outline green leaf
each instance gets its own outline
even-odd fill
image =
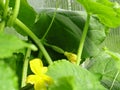
[[[13,53],[17,51],[15,50],[17,50],[27,47],[27,48],[31,48],[33,50],[37,50],[37,49],[34,45],[26,43],[19,39],[13,35],[6,34],[4,33],[0,33],[0,58],[4,58],[12,56]]]
[[[24,57],[23,53],[14,53],[16,54],[12,54],[14,55],[8,58],[4,58],[4,61],[8,67],[9,66],[13,71],[14,69],[14,71],[16,74],[18,78],[18,85],[20,88],[21,84],[22,72],[21,74],[23,67],[23,61]]]
[[[86,13],[82,12],[79,13],[77,12],[61,10],[57,10],[55,19],[50,30],[47,35],[45,39],[46,39],[47,43],[53,45],[57,46],[61,48],[65,51],[67,51],[77,53],[77,51],[80,40],[86,17]],[[91,19],[90,25],[89,29],[90,29],[87,36],[83,52],[82,56],[83,58],[90,57],[96,55],[99,51],[98,47],[96,46],[100,45],[105,38],[106,36],[105,31],[105,27],[96,20],[98,19],[92,18]],[[42,37],[45,33],[47,29],[48,28],[53,16],[54,12],[54,10],[52,9],[42,9],[40,13],[37,22],[35,24],[35,29],[33,31],[39,38],[43,38]],[[96,32],[96,34],[93,33]]]
[[[105,46],[111,51],[115,52],[120,53],[120,32],[119,34],[120,30],[119,28],[114,28],[116,29],[112,29],[110,32],[101,46],[104,47]]]
[[[3,60],[0,60],[0,90],[18,90],[18,86],[17,83],[18,85],[17,78],[14,71],[7,65],[6,64]]]
[[[74,86],[74,79],[71,75],[71,77],[70,76],[66,77],[63,77],[57,80],[59,81],[57,82],[47,90],[73,90],[74,89],[75,90],[75,88],[78,88]]]
[[[116,58],[110,57],[112,56],[104,52],[100,52],[102,53],[99,53],[96,57],[92,58],[90,62],[87,67],[89,71],[93,73],[98,76],[98,75],[101,76],[100,80],[103,85],[107,88],[108,88],[109,90],[112,85],[112,83],[114,84],[113,85],[112,89],[110,90],[119,90],[120,88],[120,82],[119,84],[120,80],[120,73],[117,77],[116,76],[118,72],[119,71],[117,67],[116,68],[116,63],[117,63],[115,59]],[[115,80],[116,81],[113,83],[113,82],[114,78]],[[116,78],[115,77],[117,78],[115,79]]]
[[[116,65],[116,67],[120,72],[120,65],[119,67],[120,63],[120,54],[115,52],[110,51],[106,49],[105,52],[111,56],[115,61]]]
[[[90,13],[96,16],[97,16],[100,21],[100,22],[109,27],[118,27],[120,24],[120,9],[119,4],[113,3],[107,0],[76,0],[82,4],[83,5],[87,12],[88,13]]]
[[[48,89],[51,90],[106,90],[100,83],[96,77],[88,71],[85,69],[81,67],[71,63],[65,60],[60,60],[53,63],[53,64],[48,67],[48,72],[46,73],[54,79],[54,84]]]

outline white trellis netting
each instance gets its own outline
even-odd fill
[[[62,9],[73,10],[81,10],[82,9],[80,5],[75,1],[77,0],[28,0],[28,2],[34,6],[34,7],[39,9],[42,8],[55,8],[56,6],[57,3],[57,7]]]
[[[77,0],[28,0],[28,2],[34,6],[34,7],[39,9],[40,8],[55,8],[56,6],[56,2],[58,6],[58,8],[70,10],[83,10],[83,8],[78,4]],[[112,1],[118,1],[116,2],[120,3],[120,0],[109,0]]]

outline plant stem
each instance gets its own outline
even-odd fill
[[[49,64],[52,64],[53,63],[51,58],[50,57],[48,53],[39,39],[27,26],[18,19],[16,19],[15,22],[16,26],[17,25],[25,32],[31,37],[38,46],[39,48],[42,52],[46,59]]]
[[[14,15],[10,16],[10,18],[8,22],[8,26],[12,26],[14,22],[18,15],[20,6],[20,0],[16,0],[15,2],[14,11],[13,9],[13,14]]]
[[[53,17],[49,26],[41,40],[44,40],[50,30],[51,27],[55,18],[57,9],[56,9],[54,13]]]
[[[52,26],[54,19],[55,19],[58,6],[57,5],[57,1],[56,3],[56,7],[55,11],[53,15],[53,17],[49,26],[41,40],[44,40],[50,30],[50,29]]]
[[[77,65],[79,65],[81,60],[81,57],[83,49],[84,44],[86,37],[89,25],[90,19],[90,14],[87,14],[87,19],[84,27],[82,36],[80,42],[77,55]]]
[[[26,52],[26,53],[23,66],[22,77],[21,87],[24,87],[26,84],[27,73],[28,67],[29,58],[31,53],[31,49],[28,48]]]
[[[112,89],[117,78],[120,72],[118,69],[116,76],[115,77],[109,90],[113,90]]]
[[[4,9],[3,20],[6,20],[6,17],[8,13],[9,5],[9,0],[6,0]]]
[[[4,31],[6,18],[7,16],[9,5],[9,0],[6,0],[5,5],[1,6],[4,8],[4,11],[1,23],[0,24],[0,32]]]
[[[2,21],[0,24],[0,32],[3,32],[5,27],[5,21]]]

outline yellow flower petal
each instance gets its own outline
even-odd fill
[[[65,52],[64,54],[70,62],[75,63],[77,62],[77,55],[73,53],[69,52]]]
[[[40,80],[39,78],[41,78],[37,75],[29,75],[27,78],[26,83],[34,84]]]
[[[46,84],[45,84],[44,80],[40,80],[36,82],[34,86],[35,90],[47,90]]]
[[[45,74],[47,72],[48,68],[46,67],[42,67],[42,74]]]
[[[43,67],[42,61],[39,59],[34,59],[30,61],[30,67],[33,73],[37,75],[41,75],[43,71],[42,69]]]
[[[34,84],[34,86],[35,90],[47,90],[47,86],[53,83],[53,79],[50,77],[44,74],[46,73],[48,68],[47,67],[43,67],[42,61],[39,59],[34,59],[30,61],[30,67],[32,71],[35,75],[29,75],[27,78],[27,83]]]
[[[53,79],[51,77],[44,74],[45,75],[42,75],[43,80],[44,78],[45,83],[49,85],[52,84],[53,84]]]

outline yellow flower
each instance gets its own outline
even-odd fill
[[[47,90],[47,86],[53,83],[53,82],[52,78],[44,74],[47,72],[47,67],[43,67],[43,64],[41,60],[39,59],[34,59],[30,61],[30,67],[32,71],[34,74],[33,75],[29,75],[27,78],[27,83],[34,84],[34,86],[35,90]]]
[[[70,62],[74,63],[74,65],[77,61],[77,55],[73,53],[69,52],[64,52],[64,54]]]

